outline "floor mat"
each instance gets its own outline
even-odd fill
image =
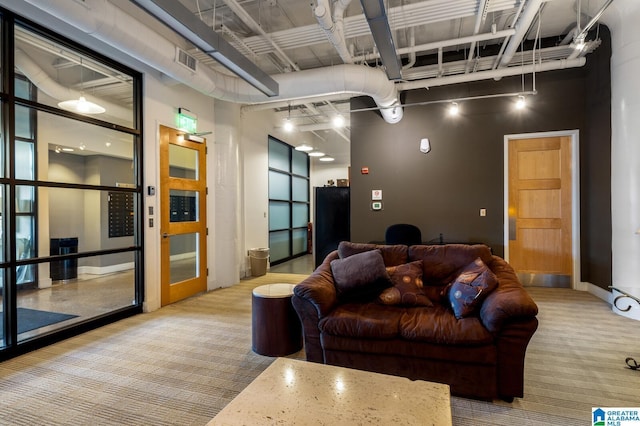
[[[18,308],[17,313],[18,325],[17,323],[18,334],[33,330],[73,318],[78,317],[75,315],[37,310],[25,308]],[[3,327],[4,315],[0,315],[0,330]]]

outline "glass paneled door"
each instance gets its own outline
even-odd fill
[[[206,168],[205,164],[206,150],[206,141],[201,143],[187,140],[183,132],[160,125],[161,207],[161,302],[163,306],[204,291],[207,287],[206,248]]]

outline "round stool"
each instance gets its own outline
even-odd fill
[[[302,333],[300,321],[291,303],[294,284],[277,283],[259,286],[252,291],[252,350],[260,355],[271,356],[282,356],[299,351],[302,347]]]

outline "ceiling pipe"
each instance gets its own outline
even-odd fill
[[[351,0],[339,0],[335,3],[333,13],[331,13],[331,6],[329,0],[318,0],[317,5],[314,9],[314,14],[320,26],[325,33],[328,39],[337,51],[344,63],[353,63],[352,55],[346,44],[344,29],[344,13]]]
[[[467,36],[454,39],[445,40],[407,47],[397,49],[398,54],[407,54],[423,52],[470,43],[476,40],[476,42],[508,37],[515,34],[515,29],[507,29],[499,31],[495,33],[485,33],[472,36]],[[374,53],[353,57],[355,62],[369,61],[379,58],[379,54]]]
[[[371,96],[382,109],[383,118],[390,123],[396,123],[401,120],[402,114],[398,94],[393,82],[389,81],[383,70],[357,65],[340,65],[332,67],[279,74],[271,77],[279,83],[279,96],[269,97],[237,77],[221,73],[204,66],[199,67],[195,73],[175,62],[175,45],[106,0],[85,0],[81,3],[67,0],[24,0],[28,3],[105,43],[113,46],[130,56],[182,83],[202,93],[219,99],[237,103],[260,103],[270,101],[282,101],[330,95],[340,95]]]
[[[584,39],[589,31],[597,22],[604,13],[608,7],[609,7],[613,0],[607,0],[595,15],[591,19],[585,26],[585,27],[580,30],[580,32],[575,35],[574,40]]]
[[[476,17],[473,35],[477,35],[480,29],[480,25],[485,22],[489,0],[480,0]],[[473,60],[475,54],[476,40],[471,42],[469,49],[469,55],[467,61],[465,72],[469,72],[469,69]]]
[[[511,37],[500,60],[498,67],[506,67],[511,61],[515,53],[519,47],[529,28],[536,17],[536,15],[544,0],[529,0],[523,9],[522,14],[515,25],[516,32],[513,37]]]
[[[295,62],[291,60],[281,48],[273,41],[269,35],[246,11],[236,0],[224,0],[225,4],[245,23],[250,26],[253,31],[258,34],[274,48],[276,56],[288,66],[289,66],[293,69],[299,70],[299,68]]]
[[[416,52],[415,50],[411,49],[409,53],[408,63],[402,66],[402,70],[406,70],[411,68],[415,65],[417,57]],[[415,45],[415,27],[410,27],[409,30],[409,47],[414,49]]]
[[[512,76],[535,72],[539,72],[580,67],[584,66],[587,59],[583,57],[570,60],[565,59],[514,67],[504,68],[494,70],[480,71],[468,74],[461,74],[438,78],[434,78],[409,82],[397,83],[399,91],[409,90],[434,87],[452,84],[491,79],[498,79],[504,77]]]

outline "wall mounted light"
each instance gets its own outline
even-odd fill
[[[454,116],[458,115],[459,111],[459,106],[457,102],[452,102],[449,108],[449,115]]]
[[[525,108],[526,106],[526,100],[524,96],[520,95],[520,97],[519,95],[515,104],[516,109],[521,110]]]
[[[430,152],[431,148],[430,142],[428,138],[422,138],[420,142],[420,152],[423,152],[421,153],[426,154]]]

